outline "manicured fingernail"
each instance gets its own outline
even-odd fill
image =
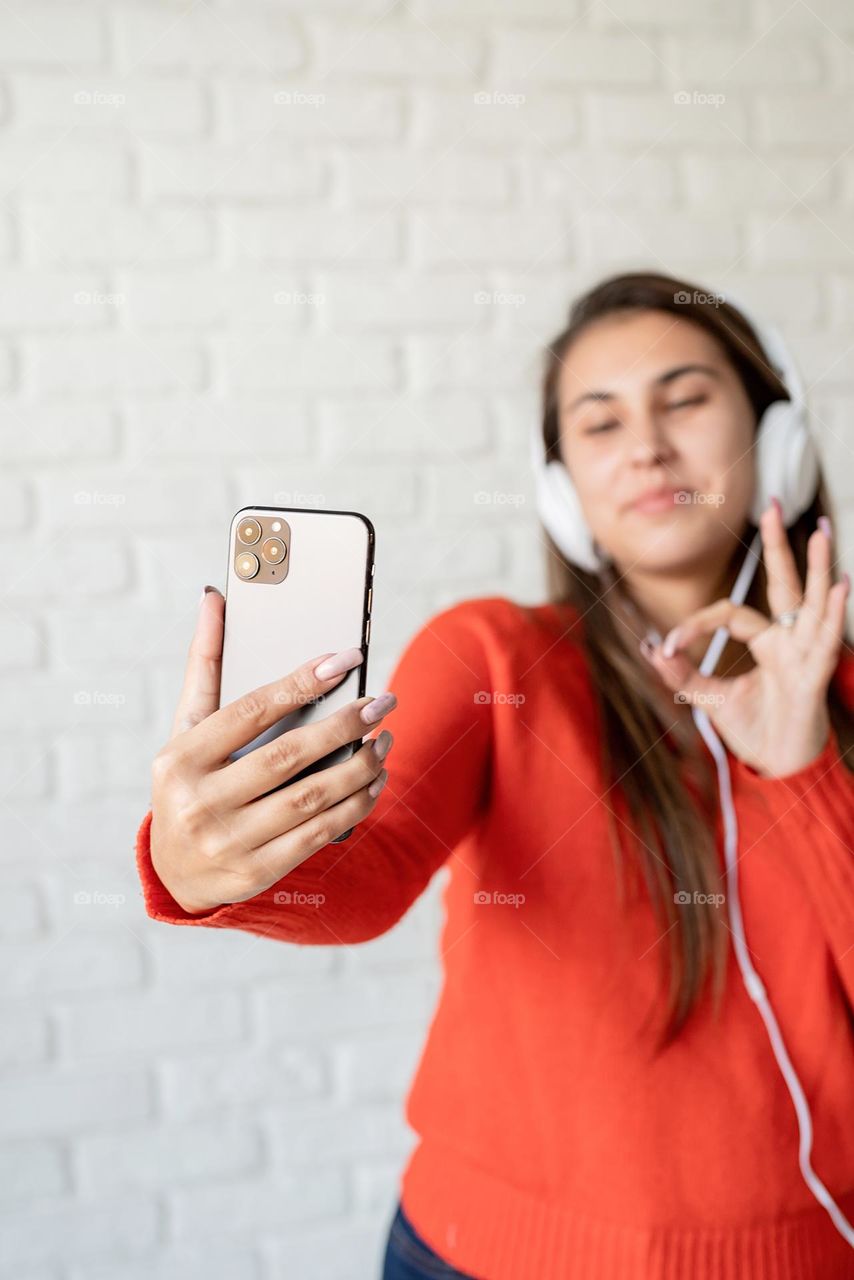
[[[383,769],[379,775],[373,781],[368,787],[368,793],[372,798],[376,798],[380,793],[387,782],[388,776],[387,770]]]
[[[663,657],[669,658],[673,657],[676,651],[677,645],[680,639],[680,633],[678,627],[669,632],[664,641],[662,648]]]
[[[776,496],[772,496],[770,500],[771,504],[779,515],[782,515],[782,509],[781,504],[779,500]]]
[[[397,702],[396,696],[390,692],[386,692],[375,698],[361,709],[360,717],[364,723],[369,724],[377,722],[395,706]]]
[[[846,591],[850,589],[851,581],[850,575],[846,570],[842,576],[842,581],[845,583]]]
[[[830,520],[824,514],[818,517],[817,525],[829,540],[832,538],[832,530]]]
[[[323,660],[314,669],[314,674],[318,679],[325,680],[341,674],[359,665],[363,659],[362,649],[350,648],[338,652]]]
[[[645,636],[640,642],[639,648],[641,653],[647,660],[652,661],[654,652],[654,647],[648,639]]]
[[[373,748],[377,758],[381,761],[385,758],[393,743],[393,736],[389,731],[384,729],[374,740],[374,744]]]
[[[205,585],[201,593],[199,600],[199,608],[204,601],[207,593],[215,590],[214,586]]]

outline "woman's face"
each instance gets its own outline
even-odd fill
[[[558,396],[561,450],[594,538],[625,574],[632,568],[667,570],[727,557],[741,534],[750,510],[754,484],[754,413],[742,383],[716,340],[696,324],[667,312],[647,310],[608,316],[591,324],[570,346],[561,369]],[[637,499],[650,491],[660,491],[658,497],[638,505]]]

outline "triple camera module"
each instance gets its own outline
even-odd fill
[[[237,525],[234,558],[234,568],[238,577],[246,581],[277,583],[287,577],[290,528],[284,519],[270,515],[260,519],[250,517],[243,520]]]

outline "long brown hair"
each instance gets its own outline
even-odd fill
[[[703,755],[690,712],[664,697],[637,645],[646,630],[640,611],[609,563],[600,575],[569,564],[546,530],[548,596],[555,605],[569,604],[570,627],[583,645],[601,718],[603,776],[611,783],[604,800],[622,889],[626,866],[625,833],[628,829],[667,949],[662,951],[669,977],[666,1023],[657,1044],[659,1052],[673,1041],[700,1000],[710,973],[716,1011],[725,985],[729,930],[712,897],[722,891],[714,838],[718,788],[709,757]],[[613,313],[654,309],[693,321],[716,339],[741,379],[758,421],[769,404],[789,398],[749,322],[734,306],[692,284],[665,274],[636,272],[606,278],[572,304],[567,324],[546,348],[542,390],[542,430],[547,457],[559,459],[558,376],[572,343],[590,324]],[[806,543],[822,513],[832,517],[825,482],[821,477],[816,499],[788,531],[801,579],[806,579]],[[830,718],[844,753],[854,744],[854,719],[832,683],[828,695]],[[744,603],[768,615],[765,567],[761,560]],[[749,521],[728,565],[725,594],[729,594],[756,527]],[[718,664],[717,673],[726,675],[727,657],[740,647],[731,642]],[[690,894],[691,910],[676,907],[675,893]],[[851,640],[846,631],[843,645],[851,652]]]

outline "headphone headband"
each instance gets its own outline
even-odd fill
[[[737,310],[753,329],[765,355],[769,365],[781,380],[789,394],[791,402],[802,409],[806,416],[806,395],[803,380],[794,358],[779,329],[775,326],[761,319],[740,299],[730,293],[723,296],[726,302]]]

